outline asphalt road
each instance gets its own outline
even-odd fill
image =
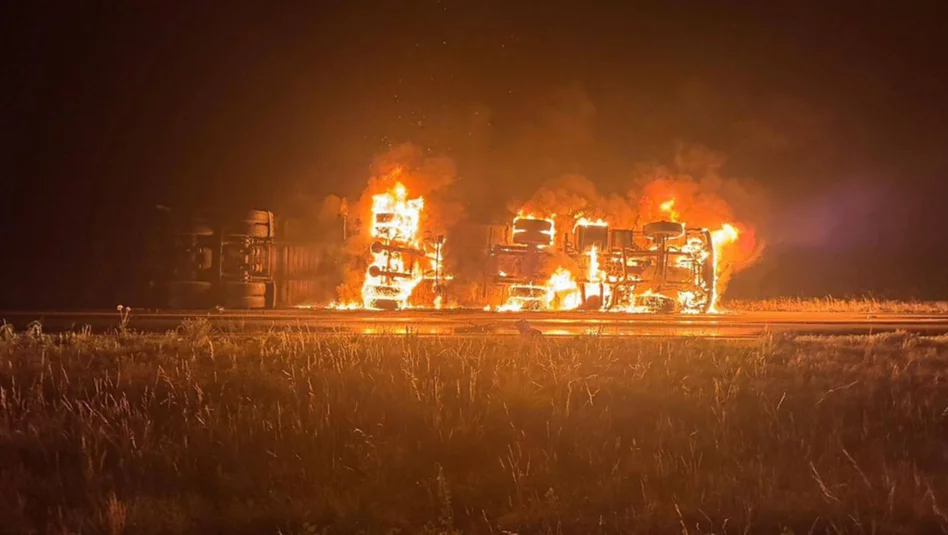
[[[291,309],[264,311],[132,311],[128,325],[130,329],[159,332],[177,328],[186,318],[207,317],[218,329],[254,333],[272,330],[299,329],[311,332],[345,332],[367,334],[467,335],[518,335],[516,321],[523,319],[545,335],[573,336],[587,334],[614,336],[685,336],[731,338],[752,338],[767,333],[835,334],[869,334],[901,330],[923,334],[948,334],[948,315],[919,315],[770,312],[731,312],[709,315],[665,315],[582,312],[542,313],[538,312],[506,313],[460,310],[431,311],[413,310],[396,312],[350,311],[315,309]],[[0,320],[12,324],[18,331],[39,320],[45,332],[60,332],[89,326],[96,333],[118,328],[120,320],[119,312],[112,311],[45,312],[0,312]]]

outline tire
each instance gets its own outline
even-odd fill
[[[545,231],[548,232],[553,229],[553,224],[549,221],[542,219],[519,219],[515,221],[513,226],[514,230],[523,231],[534,231],[541,232]]]
[[[213,289],[212,283],[204,281],[173,281],[168,284],[168,306],[172,309],[197,309],[210,307],[212,303]]]
[[[202,248],[198,257],[197,256],[198,263],[197,261],[196,267],[200,270],[210,270],[213,266],[213,251],[209,248]]]
[[[270,212],[262,210],[248,210],[244,215],[243,219],[247,221],[269,225],[271,220],[271,216]]]
[[[273,237],[272,217],[270,212],[258,210],[251,210],[242,214],[242,219],[236,220],[225,226],[225,234],[232,236],[236,236],[265,239]]]
[[[225,234],[231,236],[246,237],[263,239],[272,237],[273,233],[271,228],[268,224],[251,221],[244,221],[230,225],[225,228]]]
[[[228,296],[225,302],[225,308],[230,309],[261,309],[266,308],[266,297],[261,295],[262,296],[241,296],[243,297]]]
[[[239,299],[247,297],[261,297],[266,295],[267,283],[263,282],[225,282],[225,294],[227,299]]]
[[[644,225],[643,230],[643,234],[652,239],[662,238],[669,239],[674,239],[679,238],[684,235],[684,226],[682,223],[666,221],[656,221]]]
[[[513,235],[512,241],[517,244],[536,246],[545,246],[550,245],[553,240],[551,236],[540,231],[532,230],[524,230]]]

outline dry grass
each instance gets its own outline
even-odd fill
[[[872,298],[858,298],[846,299],[828,297],[807,299],[795,298],[783,298],[753,301],[729,300],[722,305],[725,310],[761,312],[834,312],[859,313],[927,314],[948,314],[948,301],[905,301],[883,300]]]
[[[0,531],[14,533],[540,533],[930,533],[948,529],[948,339],[897,335],[850,338],[768,338],[746,343],[705,341],[589,338],[525,343],[517,340],[332,337],[284,332],[247,339],[216,333],[198,320],[169,335],[51,335],[0,330]]]

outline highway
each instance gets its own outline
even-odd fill
[[[187,318],[206,318],[221,331],[257,333],[275,330],[296,329],[319,333],[395,334],[484,336],[489,335],[519,335],[516,322],[524,318],[530,326],[549,336],[574,336],[588,334],[608,336],[667,336],[729,338],[752,338],[769,333],[825,334],[872,334],[899,330],[930,335],[948,334],[948,315],[917,315],[834,313],[766,312],[732,312],[704,315],[667,315],[588,312],[530,312],[504,313],[464,310],[410,310],[394,312],[314,309],[289,309],[258,311],[172,311],[132,310],[127,328],[138,331],[161,332],[177,328]],[[44,332],[59,332],[79,329],[88,326],[94,332],[107,332],[120,326],[119,312],[109,311],[39,312],[16,311],[0,312],[0,320],[12,324],[16,330],[25,329],[31,322],[40,321]]]

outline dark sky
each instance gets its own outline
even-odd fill
[[[866,293],[917,298],[948,298],[943,205],[948,193],[948,68],[939,13],[918,2],[823,3],[704,2],[326,1],[277,8],[229,2],[23,2],[5,8],[3,38],[4,215],[3,306],[98,305],[121,298],[120,284],[136,266],[135,252],[123,245],[140,239],[155,203],[218,209],[242,206],[279,207],[295,194],[355,194],[363,187],[372,157],[404,141],[454,158],[470,213],[487,219],[511,197],[524,197],[545,181],[565,173],[583,173],[605,190],[625,191],[635,164],[668,161],[677,143],[699,144],[728,155],[725,175],[760,185],[770,198],[765,236],[771,245],[760,264],[737,277],[731,289],[737,297]]]

